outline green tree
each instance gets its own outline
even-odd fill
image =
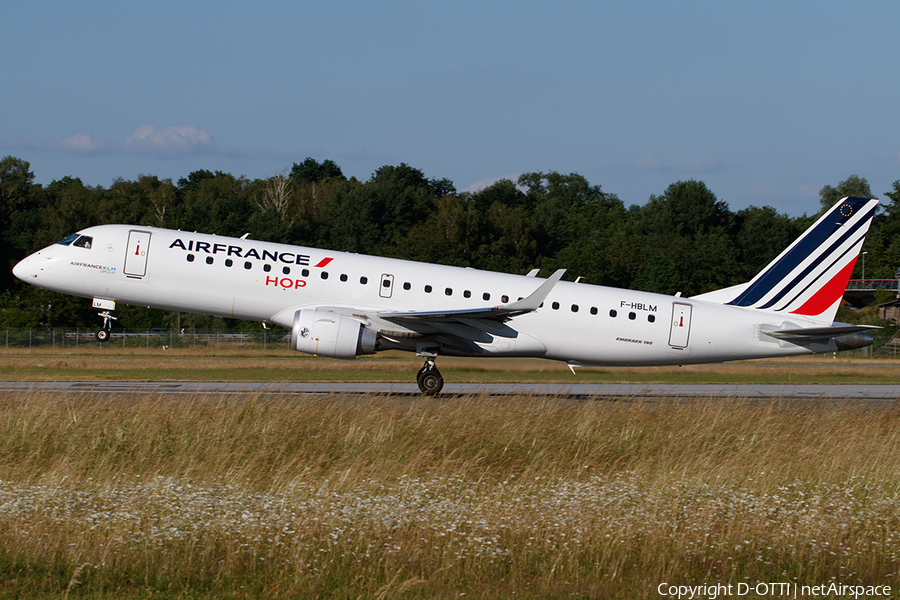
[[[900,180],[893,182],[891,191],[885,192],[887,199],[881,205],[882,212],[876,216],[862,250],[868,252],[866,263],[866,276],[870,278],[894,278],[900,267]],[[854,269],[854,277],[861,277],[861,260]]]
[[[98,212],[103,190],[84,185],[80,179],[68,176],[52,181],[44,190],[44,197],[41,210],[42,219],[44,226],[34,240],[38,248],[49,245],[81,229],[101,223]]]
[[[661,196],[652,196],[647,204],[635,213],[630,234],[641,253],[641,264],[633,282],[633,288],[669,294],[680,292],[688,296],[735,284],[741,281],[737,264],[738,254],[732,239],[735,223],[734,214],[729,211],[726,203],[718,200],[703,182],[691,180],[671,184]]]
[[[473,245],[478,243],[477,229],[479,218],[475,205],[455,195],[446,195],[434,200],[434,209],[423,222],[413,225],[404,239],[397,247],[396,257],[428,262],[460,266],[473,266]]]
[[[30,170],[30,163],[12,156],[5,156],[0,161],[0,204],[0,218],[7,218],[10,211],[21,207],[28,195],[34,180],[34,174]]]
[[[596,218],[612,209],[620,208],[621,204],[616,196],[603,193],[600,186],[590,184],[587,179],[577,173],[563,174],[556,172],[543,173],[537,172],[520,175],[518,186],[526,189],[526,206],[530,212],[535,224],[539,253],[546,257],[554,256],[576,239],[578,227],[574,223]]]
[[[173,216],[177,201],[177,190],[170,179],[160,180],[157,176],[141,175],[134,181],[117,178],[106,192],[97,194],[101,202],[99,212],[100,219],[105,223],[116,223],[166,227],[174,226]]]
[[[203,180],[212,179],[218,176],[225,175],[225,173],[218,171],[214,173],[208,170],[202,169],[191,172],[187,177],[180,178],[177,183],[178,189],[181,193],[187,193],[191,191],[195,191]]]
[[[290,173],[289,178],[297,182],[317,183],[329,179],[346,179],[343,174],[341,169],[335,162],[330,159],[326,159],[320,163],[311,157],[307,157],[301,164],[294,163]]]
[[[820,209],[819,214],[822,214],[830,208],[841,199],[845,197],[851,197],[872,198],[873,196],[869,185],[866,179],[854,174],[841,182],[835,187],[828,185],[823,186],[819,193],[820,197]]]
[[[801,232],[798,228],[797,221],[769,206],[759,207],[752,206],[737,212],[737,229],[734,240],[739,252],[739,277],[744,281],[748,281],[773,260],[798,237]]]
[[[490,208],[486,216],[486,235],[478,252],[479,262],[478,267],[483,269],[517,273],[529,270],[536,264],[538,257],[536,237],[532,220],[523,206],[508,206],[502,203],[495,203]]]
[[[16,262],[25,256],[31,245],[32,230],[19,228],[14,226],[21,215],[35,209],[34,176],[27,161],[10,156],[5,156],[0,161],[0,251],[3,257],[0,267],[4,271],[0,276],[0,289],[7,289],[14,281],[11,271]]]
[[[508,179],[502,179],[477,192],[470,194],[465,198],[467,202],[473,204],[482,215],[487,212],[494,203],[501,203],[509,207],[523,206],[524,208],[528,203],[528,198],[523,191],[518,188],[516,183]]]
[[[253,190],[247,178],[236,178],[232,175],[224,172],[194,171],[187,179],[183,178],[178,181],[178,196],[181,201],[176,214],[172,214],[174,226],[181,229],[204,231],[220,235],[240,236],[247,232],[247,227],[255,208],[252,198]]]
[[[394,256],[404,251],[398,246],[412,227],[423,222],[435,209],[435,199],[455,192],[449,180],[426,179],[422,171],[402,163],[398,166],[384,166],[379,168],[365,185],[350,181],[337,188],[328,203],[326,217],[331,224],[329,235],[329,246],[335,249],[353,252]]]

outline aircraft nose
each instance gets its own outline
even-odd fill
[[[21,280],[27,281],[31,278],[36,278],[37,274],[34,268],[34,261],[29,257],[24,259],[15,265],[12,270],[14,275]]]

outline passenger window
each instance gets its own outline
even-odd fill
[[[445,291],[445,295],[447,296],[451,296],[453,292],[452,288],[446,288]]]
[[[263,268],[264,272],[270,272],[272,267],[271,266],[270,264],[264,264]]]
[[[591,307],[590,312],[591,315],[596,315],[598,314],[598,310],[597,307]]]
[[[559,302],[553,302],[551,306],[554,310],[558,310],[560,306]]]
[[[466,298],[470,298],[471,296],[471,291],[467,290],[465,290],[464,293],[464,297]]]
[[[228,267],[232,267],[233,265],[233,260],[229,258],[225,260],[225,266]]]
[[[73,246],[82,247],[86,249],[90,249],[92,244],[92,237],[86,236],[81,236],[74,242]]]
[[[648,316],[648,322],[653,323],[655,322],[655,315],[651,314],[649,315]]]
[[[208,256],[205,260],[206,264],[211,265],[213,264],[214,260],[212,256]]]
[[[244,266],[244,267],[246,270],[250,270],[252,267],[252,263],[249,261],[245,261]]]
[[[609,312],[609,316],[614,318],[617,316],[617,312],[615,309],[611,309]]]
[[[628,317],[631,320],[635,320],[636,318],[636,314],[633,312],[629,312]]]
[[[508,295],[502,295],[501,298],[501,302],[503,303],[507,303],[509,302],[509,298]]]
[[[404,290],[410,290],[411,288],[411,283],[409,282],[404,282],[403,286],[402,286]]]
[[[571,307],[571,311],[576,314],[579,310],[579,306],[575,304],[574,303]]]
[[[324,271],[322,271],[320,277],[324,280],[328,279],[329,275],[328,272]]]
[[[343,283],[344,282],[348,281],[348,276],[345,274],[341,274],[340,279]]]
[[[360,284],[365,285],[367,284],[367,277],[363,276],[361,277],[360,278]]]
[[[489,301],[491,297],[490,293],[483,293],[483,300],[488,301]]]
[[[425,285],[424,290],[427,293],[431,293],[432,291],[432,286],[430,285]]]
[[[291,271],[290,267],[286,266],[284,266],[282,270],[283,274],[285,275],[289,275]]]
[[[196,257],[192,254],[188,254],[186,258],[187,261],[189,262],[193,262],[195,258]]]
[[[301,275],[304,277],[308,277],[310,273],[308,269],[304,269],[301,271]]]

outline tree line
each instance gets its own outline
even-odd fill
[[[577,173],[537,172],[522,174],[517,181],[501,180],[477,192],[458,192],[449,179],[429,178],[420,170],[404,164],[379,167],[366,182],[346,177],[335,161],[307,159],[285,172],[266,179],[249,179],[218,171],[197,170],[176,181],[143,174],[135,180],[116,179],[109,187],[84,185],[77,177],[64,177],[45,186],[35,183],[28,161],[7,155],[0,162],[0,247],[5,258],[0,275],[0,327],[50,326],[97,327],[98,319],[86,301],[34,288],[15,279],[10,270],[18,260],[82,228],[103,223],[119,223],[196,231],[277,242],[514,273],[540,268],[545,275],[564,266],[568,278],[590,283],[688,296],[748,281],[814,221],[818,214],[791,217],[768,206],[733,211],[700,180],[677,181],[641,205],[626,206],[616,194],[606,192]],[[900,263],[900,179],[894,183],[873,224],[866,245],[866,277],[893,278]],[[119,322],[132,328],[176,326],[172,313],[137,307],[122,307]],[[820,213],[845,195],[873,197],[868,181],[853,174],[842,182],[822,188]],[[225,320],[182,315],[178,324],[211,327],[236,325]],[[853,276],[860,277],[860,263]]]

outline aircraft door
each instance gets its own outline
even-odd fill
[[[394,280],[394,276],[390,274],[383,274],[381,277],[381,284],[379,290],[379,295],[383,298],[391,298]]]
[[[146,269],[148,252],[151,233],[146,231],[131,230],[129,233],[125,261],[124,272],[126,276],[133,278],[143,278],[146,274]]]
[[[691,320],[692,306],[689,304],[673,302],[673,311],[672,322],[670,330],[669,345],[674,348],[679,349],[684,349],[688,347]]]

